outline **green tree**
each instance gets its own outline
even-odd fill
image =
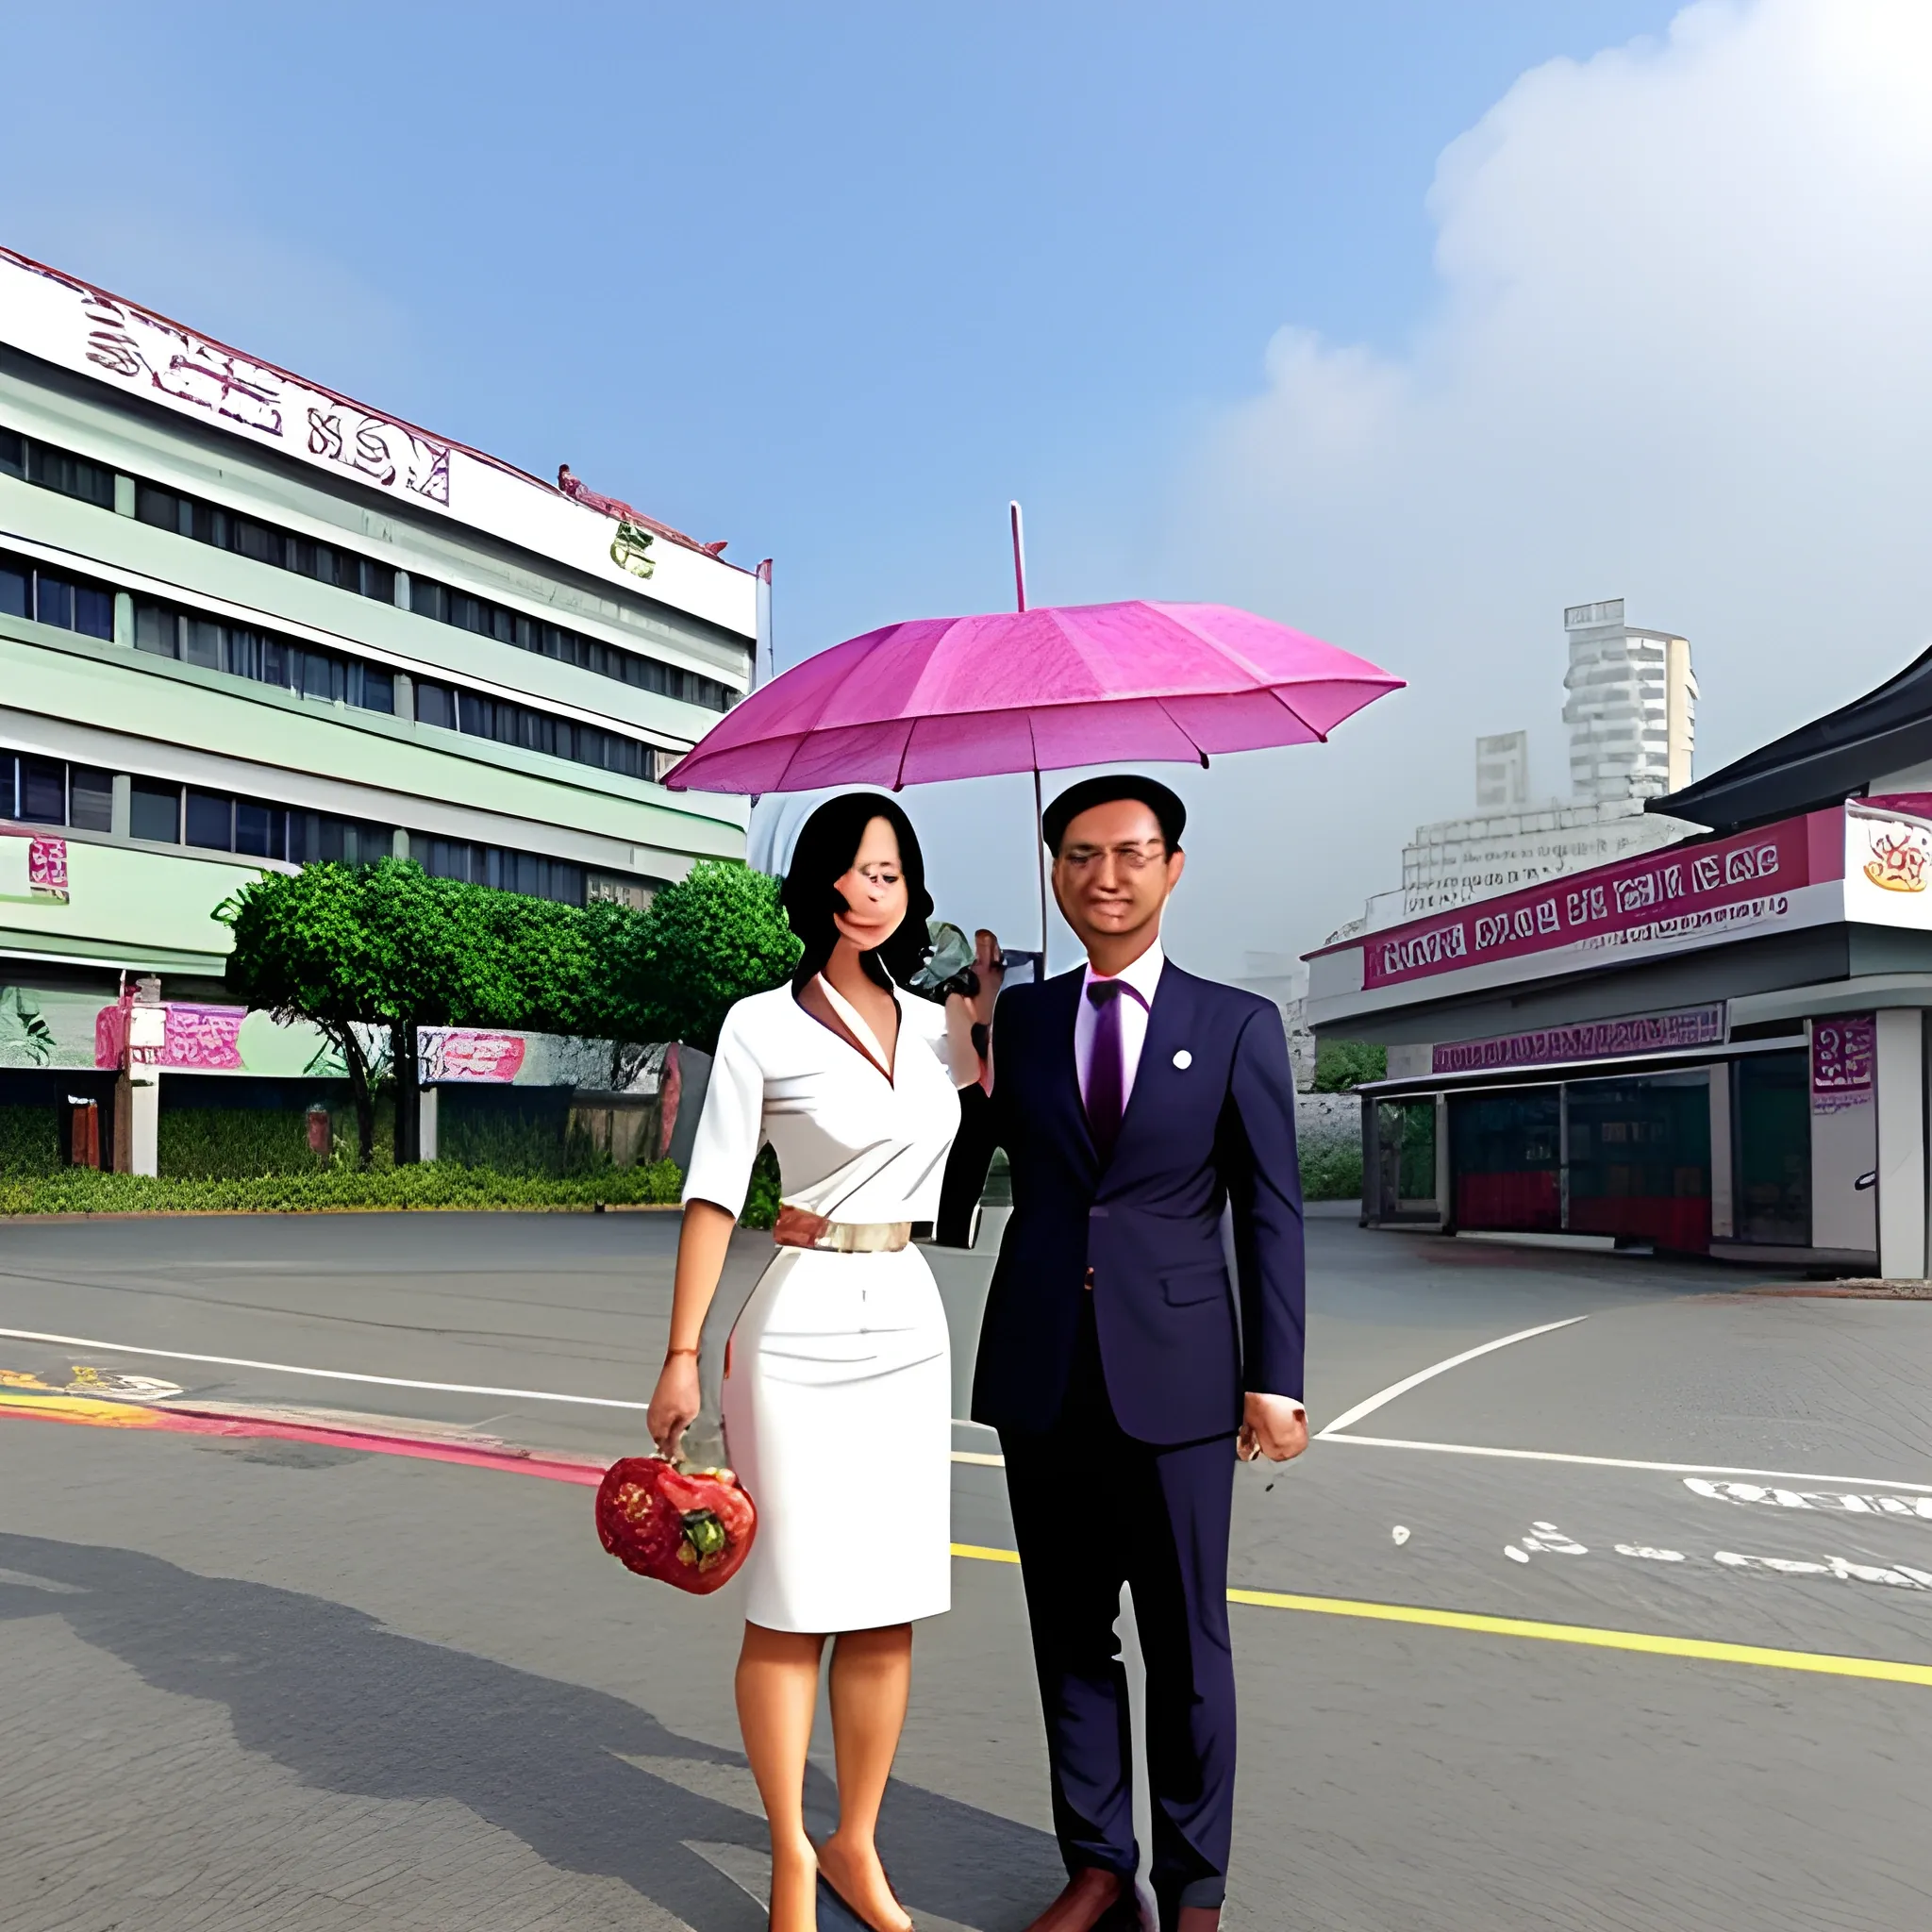
[[[312,864],[297,874],[271,874],[250,883],[221,911],[235,934],[226,982],[240,998],[286,1021],[308,1019],[321,1029],[342,1057],[357,1111],[360,1163],[367,1167],[373,1153],[375,1079],[367,1038],[370,1028],[387,1031],[396,1091],[396,1158],[407,1163],[420,1155],[418,1028],[438,1025],[479,1025],[570,1031],[599,1015],[592,938],[581,910],[430,875],[410,860],[385,859],[367,867]]]
[[[735,1001],[778,985],[791,973],[802,949],[778,902],[779,882],[742,865],[707,859],[696,864],[685,879],[659,891],[650,908],[630,925],[607,927],[599,933],[604,988],[598,1002],[604,1032],[632,1041],[677,1041],[712,1053],[725,1012]]]
[[[365,881],[360,868],[318,862],[294,874],[269,874],[248,883],[216,912],[234,934],[225,980],[231,991],[252,1008],[266,1009],[285,1024],[307,1020],[320,1030],[342,1058],[358,1119],[359,1164],[366,1169],[373,1155],[375,1091],[365,1032],[381,1008],[383,975],[378,948],[365,916]]]

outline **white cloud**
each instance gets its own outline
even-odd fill
[[[1397,877],[1398,845],[1416,822],[1471,808],[1473,736],[1527,725],[1536,737],[1540,783],[1561,784],[1562,605],[1623,594],[1634,620],[1690,636],[1703,687],[1699,768],[1706,771],[1881,679],[1920,651],[1932,625],[1932,10],[1920,0],[1701,0],[1660,39],[1529,72],[1441,160],[1428,205],[1438,226],[1439,302],[1403,354],[1382,355],[1284,326],[1268,350],[1265,390],[1212,428],[1178,490],[1167,563],[1187,579],[1366,653],[1413,681],[1324,748],[1234,761],[1193,791],[1202,823],[1179,927],[1202,966],[1238,971],[1241,946],[1305,946]]]

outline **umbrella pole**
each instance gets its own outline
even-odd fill
[[[1046,976],[1047,918],[1047,885],[1041,774],[1037,766],[1032,774],[1036,817],[1035,844],[1038,871],[1041,946],[1041,961],[1040,973],[1042,982]]]

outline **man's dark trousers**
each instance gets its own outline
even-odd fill
[[[1084,1317],[1062,1414],[1047,1432],[1001,1432],[1047,1732],[1056,1830],[1070,1865],[1112,1869],[1131,1880],[1140,1864],[1132,1817],[1132,1764],[1127,1682],[1115,1632],[1122,1585],[1129,1586],[1147,1679],[1147,1756],[1153,1824],[1151,1875],[1165,1924],[1181,1906],[1220,1906],[1229,1859],[1236,1758],[1236,1695],[1225,1592],[1235,1443],[1231,1435],[1168,1448],[1140,1442],[1122,1432],[1108,1396],[1091,1309]]]

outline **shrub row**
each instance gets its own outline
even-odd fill
[[[1363,1186],[1363,1162],[1359,1141],[1307,1145],[1299,1152],[1304,1199],[1313,1201],[1359,1199]]]
[[[19,1177],[0,1175],[0,1214],[230,1211],[297,1212],[358,1209],[537,1209],[672,1204],[678,1200],[683,1177],[674,1162],[568,1176],[510,1175],[441,1161],[366,1173],[340,1169],[296,1174],[204,1179],[143,1176],[79,1169]]]

